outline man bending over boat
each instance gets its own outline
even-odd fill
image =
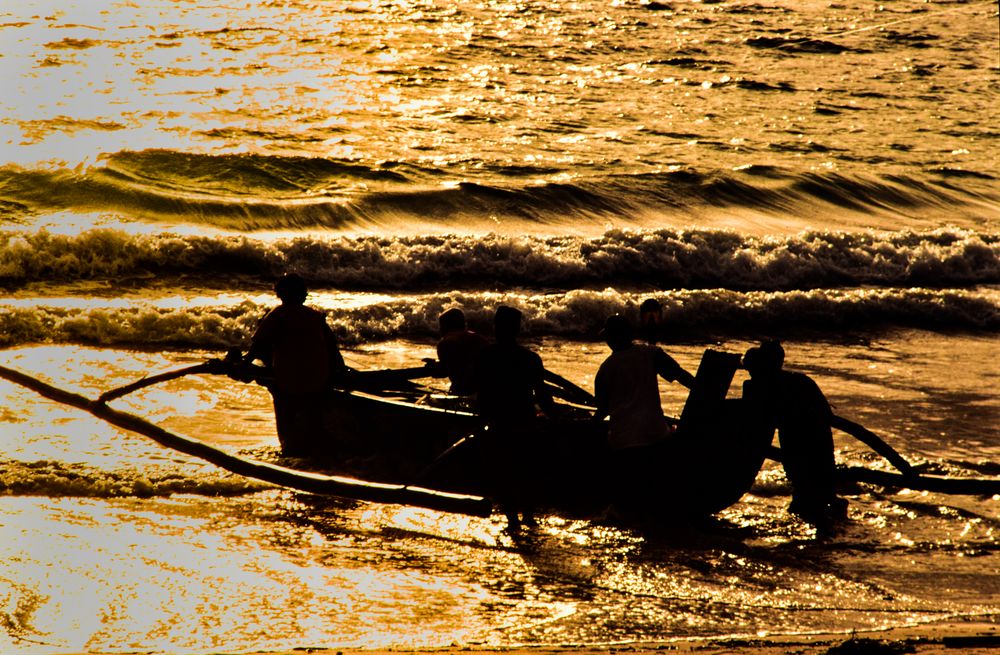
[[[437,345],[437,361],[428,360],[428,369],[433,377],[448,377],[451,383],[450,392],[456,395],[470,395],[476,392],[475,364],[480,352],[489,343],[486,338],[468,329],[465,316],[461,309],[453,308],[442,313],[439,317],[439,327],[441,338]]]
[[[516,531],[522,525],[534,525],[534,486],[541,472],[537,470],[538,411],[551,416],[554,404],[544,382],[544,368],[540,356],[517,343],[521,325],[522,312],[512,307],[500,306],[496,311],[494,320],[495,342],[482,349],[475,364],[476,398],[477,410],[486,428],[481,435],[484,470],[489,478],[498,502],[507,519],[509,531]]]
[[[743,358],[743,366],[752,378],[744,383],[743,397],[762,420],[777,429],[783,468],[792,487],[793,498],[788,510],[816,526],[826,526],[832,519],[844,517],[847,502],[836,495],[834,480],[835,474],[835,461],[831,423],[833,416],[829,403],[814,380],[802,373],[783,370],[784,350],[778,341],[768,341],[747,351]]]
[[[335,337],[322,312],[304,305],[308,293],[304,279],[297,274],[286,274],[275,283],[274,290],[281,303],[261,320],[252,338],[250,349],[244,357],[245,362],[262,361],[271,371],[275,380],[271,388],[279,438],[284,456],[306,456],[318,450],[322,434],[323,394],[329,384],[344,376],[346,368]]]
[[[648,463],[649,456],[644,447],[661,441],[669,435],[671,430],[662,409],[657,376],[669,381],[676,381],[690,389],[694,384],[694,377],[658,346],[634,343],[632,329],[625,316],[616,314],[607,318],[602,333],[612,352],[600,366],[595,378],[595,396],[597,408],[593,417],[596,422],[610,416],[608,430],[608,445],[611,451],[614,488],[613,494],[628,494],[628,489]]]

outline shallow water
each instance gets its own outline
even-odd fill
[[[5,561],[17,564],[3,573],[9,646],[17,651],[144,650],[187,652],[268,650],[308,646],[353,647],[598,643],[694,636],[784,634],[810,631],[875,629],[949,618],[995,616],[999,583],[998,499],[887,491],[863,485],[847,488],[851,521],[827,539],[785,513],[789,491],[779,468],[769,464],[745,499],[706,524],[665,526],[661,533],[642,533],[593,521],[545,517],[536,532],[514,539],[504,533],[502,517],[483,519],[310,496],[239,478],[108,426],[77,410],[63,410],[5,382],[4,482],[10,496],[0,501]],[[997,374],[987,355],[996,339],[909,332],[868,344],[787,343],[788,352],[818,379],[840,413],[874,428],[909,460],[955,475],[998,474],[1000,401],[972,385]],[[225,378],[183,378],[115,402],[181,433],[253,455],[276,445],[265,392],[257,387],[235,386]],[[8,350],[3,363],[24,370],[47,369],[50,362],[74,361],[73,370],[43,376],[88,395],[146,372],[197,361],[197,354],[146,354],[74,347],[31,347]],[[553,369],[583,385],[605,352],[600,345],[546,341],[536,344]],[[355,364],[388,363],[432,350],[427,343],[389,342],[347,354]],[[837,439],[839,463],[888,467],[862,445],[841,433]],[[672,346],[681,364],[694,368],[701,345]],[[676,410],[684,400],[678,390],[664,386],[665,407]],[[956,339],[964,344],[959,362],[939,357],[954,352]],[[899,381],[892,388],[880,381],[889,374]]]
[[[1000,170],[994,112],[1000,81],[996,2],[574,2],[129,3],[0,2],[0,363],[92,397],[104,389],[242,347],[272,302],[270,283],[284,271],[301,272],[357,368],[408,367],[431,355],[439,312],[460,305],[480,332],[501,302],[525,311],[527,340],[551,369],[588,388],[607,349],[595,336],[605,317],[656,296],[665,306],[664,347],[692,371],[707,346],[739,354],[765,336],[783,338],[790,367],[812,374],[840,414],[868,426],[924,471],[953,476],[1000,477]],[[294,648],[610,643],[683,637],[865,630],[967,616],[996,621],[1000,582],[997,499],[850,486],[850,523],[827,538],[785,513],[789,489],[778,466],[767,464],[750,494],[709,522],[644,533],[595,521],[546,517],[532,535],[512,541],[501,521],[310,496],[240,478],[2,382],[0,392],[0,649],[4,652],[252,652]],[[258,387],[207,377],[175,380],[115,402],[171,430],[250,456],[271,456],[276,443],[269,396]],[[839,464],[889,467],[845,434],[836,435]],[[680,386],[663,384],[664,408],[676,416],[684,402]]]

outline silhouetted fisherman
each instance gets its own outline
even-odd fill
[[[485,470],[490,479],[497,501],[508,520],[508,530],[518,530],[522,524],[533,525],[538,467],[539,411],[551,415],[553,402],[544,382],[542,360],[538,355],[517,343],[521,327],[522,314],[519,310],[501,305],[496,311],[494,320],[495,342],[486,346],[480,353],[475,366],[477,410],[486,427],[481,435]]]
[[[654,298],[648,298],[641,303],[639,309],[640,328],[643,340],[652,345],[655,345],[661,336],[663,320],[663,308],[660,302]]]
[[[304,305],[308,293],[305,281],[298,274],[286,274],[275,283],[274,290],[282,305],[271,310],[260,322],[252,338],[250,349],[244,357],[245,362],[262,361],[275,378],[271,387],[278,432],[283,454],[291,456],[305,456],[313,453],[323,434],[322,417],[325,391],[330,384],[343,376],[346,368],[335,337],[322,312]]]
[[[777,341],[768,341],[747,351],[743,358],[743,366],[752,378],[744,383],[743,396],[759,419],[777,429],[783,468],[792,486],[793,498],[788,510],[821,527],[846,514],[846,501],[835,494],[835,460],[831,425],[832,411],[826,398],[816,383],[808,376],[802,373],[783,370],[784,350]]]
[[[486,338],[468,329],[464,313],[459,308],[452,308],[439,315],[439,327],[441,338],[437,345],[437,362],[430,361],[428,367],[435,377],[447,376],[451,382],[450,393],[458,395],[470,395],[476,392],[475,364],[481,350],[489,344]]]
[[[694,377],[658,346],[633,343],[632,327],[623,316],[617,314],[607,318],[602,333],[612,352],[600,366],[595,378],[595,396],[597,407],[593,418],[596,422],[610,416],[608,431],[608,445],[611,451],[615,493],[627,494],[636,476],[642,476],[647,467],[649,456],[644,447],[661,441],[670,435],[670,426],[663,413],[657,377],[679,382],[690,389],[694,384]]]

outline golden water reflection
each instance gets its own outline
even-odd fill
[[[365,129],[367,112],[393,114],[402,100],[398,91],[384,84],[377,68],[394,66],[401,55],[394,47],[374,48],[375,57],[366,56],[382,16],[394,12],[394,7],[372,6],[363,11],[355,7],[330,8],[298,2],[292,11],[282,6],[256,5],[253,10],[210,2],[181,11],[155,6],[125,5],[114,2],[47,2],[29,0],[8,13],[4,56],[7,91],[0,103],[5,115],[0,140],[19,146],[6,154],[22,166],[52,160],[75,164],[91,161],[99,153],[144,148],[171,148],[179,137],[188,138],[201,132],[215,139],[233,128],[236,137],[256,128],[264,146],[270,134],[285,133],[290,125],[302,125],[284,136],[297,148],[310,141],[318,142],[331,156],[350,158],[354,147],[328,134],[332,131],[353,132]],[[235,153],[245,149],[240,137],[229,143]]]

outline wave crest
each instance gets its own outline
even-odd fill
[[[999,201],[990,175],[967,176],[930,172],[922,177],[845,175],[837,173],[796,173],[765,166],[751,166],[735,171],[666,170],[563,179],[565,172],[543,167],[485,165],[482,173],[444,170],[397,162],[368,163],[318,158],[251,155],[204,155],[161,150],[109,154],[102,165],[85,170],[28,170],[13,166],[0,167],[0,201],[25,208],[25,214],[63,210],[116,212],[135,219],[192,223],[237,230],[402,228],[430,226],[483,229],[500,220],[537,228],[553,225],[598,228],[610,220],[643,227],[690,222],[695,215],[707,211],[752,212],[786,217],[824,215],[835,221],[851,214],[866,217],[890,215],[907,220],[926,211],[939,217],[977,211],[984,206],[994,212]]]
[[[1000,331],[1000,289],[948,290],[915,288],[907,289],[863,289],[772,292],[722,290],[689,290],[649,294],[603,289],[541,294],[491,291],[448,292],[414,295],[389,301],[337,306],[336,298],[326,300],[328,320],[346,345],[397,339],[431,339],[436,336],[438,315],[450,307],[462,307],[474,329],[488,333],[495,308],[502,303],[520,308],[526,314],[525,334],[535,337],[554,336],[595,340],[606,316],[616,313],[637,315],[639,302],[652,295],[663,303],[670,335],[680,338],[713,336],[782,335],[804,330],[844,333],[899,327],[913,327],[940,330]],[[248,345],[250,335],[267,308],[247,301],[231,306],[168,309],[145,306],[82,308],[50,307],[13,308],[0,314],[0,346],[46,342],[111,346],[195,348],[217,350]]]
[[[808,232],[786,237],[751,237],[720,230],[611,230],[599,237],[538,237],[509,235],[393,237],[306,237],[268,241],[242,237],[207,237],[164,234],[136,236],[112,229],[95,229],[73,237],[45,233],[0,233],[0,280],[19,285],[35,280],[64,281],[129,278],[152,279],[166,275],[184,276],[187,282],[217,285],[233,276],[264,284],[286,271],[299,272],[315,286],[348,289],[420,290],[438,287],[489,288],[521,286],[548,289],[635,285],[665,289],[720,288],[767,291],[868,285],[955,287],[1000,283],[1000,234],[944,229],[920,232]]]

